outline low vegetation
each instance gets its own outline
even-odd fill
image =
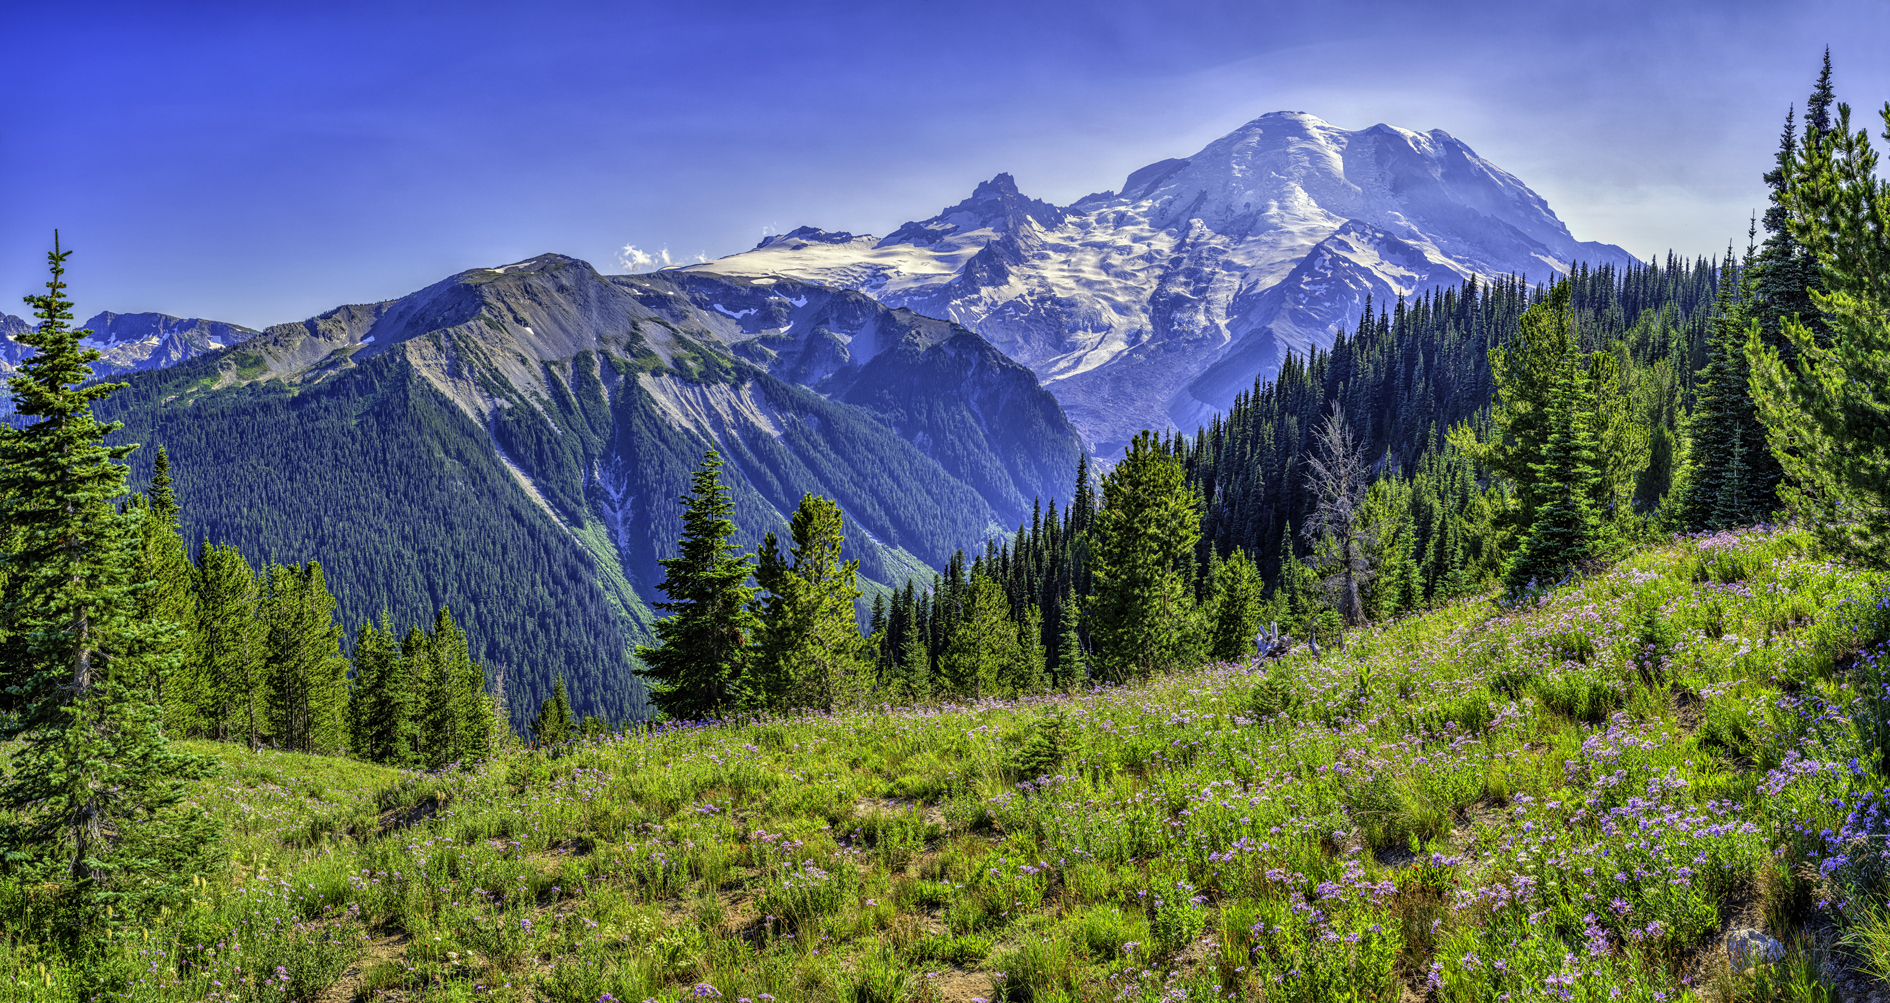
[[[1845,978],[1890,977],[1882,805],[1890,581],[1820,557],[1802,532],[1757,530],[1678,539],[1588,579],[1514,602],[1481,597],[1350,636],[1343,650],[1240,663],[1070,694],[639,731],[500,755],[476,768],[417,774],[336,759],[191,743],[222,763],[195,800],[230,827],[230,862],[146,926],[99,939],[83,964],[48,964],[57,902],[20,883],[1,886],[0,1000],[305,1000],[1154,1000],[1832,999]],[[1735,973],[1721,944],[1741,927],[1775,939],[1777,960]]]

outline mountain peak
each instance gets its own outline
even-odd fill
[[[930,246],[945,238],[987,229],[1003,233],[1014,232],[1033,222],[1045,229],[1061,226],[1065,218],[1064,211],[1051,204],[1025,196],[1020,192],[1012,175],[1001,171],[989,180],[978,184],[970,197],[927,220],[907,223],[882,240],[878,246],[884,247],[902,244]]]

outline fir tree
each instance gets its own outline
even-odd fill
[[[1057,689],[1066,689],[1081,684],[1088,676],[1087,655],[1083,645],[1078,612],[1080,607],[1073,589],[1065,595],[1063,607],[1063,628],[1059,636],[1059,647],[1055,674],[1051,682]]]
[[[1093,525],[1094,550],[1090,566],[1095,585],[1088,612],[1096,666],[1106,680],[1121,681],[1185,667],[1200,654],[1196,612],[1191,593],[1194,547],[1200,531],[1200,497],[1188,482],[1182,466],[1153,433],[1144,431],[1132,441],[1124,458],[1103,480],[1103,502]]]
[[[864,699],[872,681],[865,642],[860,634],[853,601],[861,594],[857,584],[857,561],[841,561],[844,538],[844,516],[837,502],[807,494],[790,520],[790,550],[784,557],[772,532],[765,537],[755,575],[758,584],[767,594],[760,604],[761,635],[749,705],[774,711],[792,708],[832,709]]]
[[[347,715],[347,664],[340,651],[342,627],[334,621],[335,601],[328,592],[319,562],[310,561],[300,566],[271,568],[260,611],[265,633],[263,671],[269,691],[269,731],[278,748],[301,752],[333,752],[344,746]]]
[[[1788,506],[1804,515],[1823,543],[1839,555],[1873,567],[1890,567],[1890,389],[1890,297],[1883,280],[1890,270],[1890,192],[1877,175],[1877,157],[1865,130],[1851,131],[1848,107],[1840,105],[1836,125],[1797,157],[1786,197],[1790,231],[1820,266],[1820,288],[1810,294],[1826,325],[1824,335],[1796,319],[1786,319],[1782,329],[1794,351],[1789,359],[1755,331],[1747,336],[1752,392],[1774,456],[1781,462],[1789,483],[1779,493]],[[1890,105],[1880,115],[1890,131]]]
[[[423,761],[436,770],[454,763],[467,763],[485,758],[492,750],[494,706],[486,694],[483,669],[470,658],[469,640],[446,607],[438,609],[432,629],[418,639],[412,632],[403,648],[403,659],[419,668],[416,674],[422,693],[420,708]]]
[[[254,752],[266,723],[265,680],[262,671],[263,632],[257,606],[261,592],[256,573],[235,546],[216,546],[204,541],[191,577],[194,602],[193,650],[189,670],[189,689],[203,733],[220,741],[242,740]]]
[[[1512,591],[1550,584],[1565,570],[1595,557],[1600,526],[1593,502],[1597,478],[1594,386],[1587,369],[1570,358],[1561,366],[1563,377],[1555,382],[1547,414],[1552,423],[1541,459],[1532,465],[1535,495],[1548,501],[1540,507],[1525,539],[1512,559],[1505,576]]]
[[[1210,619],[1211,635],[1208,656],[1221,661],[1236,661],[1250,658],[1254,653],[1254,638],[1258,634],[1264,609],[1263,599],[1264,585],[1258,568],[1242,550],[1236,548],[1226,561],[1214,561],[1211,577]]]
[[[1773,507],[1777,483],[1782,471],[1767,449],[1750,390],[1750,368],[1745,343],[1758,321],[1750,316],[1748,283],[1742,279],[1738,296],[1733,281],[1722,281],[1711,330],[1708,363],[1696,380],[1696,405],[1688,423],[1692,464],[1677,515],[1683,527],[1690,530],[1726,528],[1758,521]]]
[[[207,775],[207,761],[170,751],[146,682],[175,665],[180,634],[174,625],[133,620],[140,592],[152,583],[135,579],[141,543],[139,526],[112,504],[125,493],[123,460],[136,447],[104,445],[104,438],[120,426],[97,422],[92,405],[123,385],[88,382],[99,353],[79,344],[90,331],[73,331],[63,275],[66,258],[55,237],[47,294],[27,297],[41,323],[15,339],[36,349],[9,381],[16,415],[24,425],[0,424],[0,522],[15,532],[4,563],[9,577],[4,616],[10,630],[0,672],[16,709],[5,721],[4,737],[25,739],[0,790],[0,806],[17,814],[0,835],[6,857],[50,876],[62,873],[92,906],[78,911],[90,922],[103,922],[106,904],[134,917],[147,904],[181,890],[208,867],[219,833],[202,811],[184,803],[188,781]]]
[[[532,726],[533,743],[540,747],[561,744],[575,738],[575,725],[563,676],[560,672],[555,678],[553,694],[542,702]]]
[[[419,764],[420,737],[416,729],[413,674],[405,663],[388,612],[383,610],[378,624],[367,622],[358,629],[353,661],[355,684],[349,704],[352,719],[351,746],[356,755],[373,762],[409,768]]]
[[[722,462],[716,451],[709,450],[684,501],[683,533],[676,557],[661,560],[667,576],[659,586],[670,599],[654,605],[671,615],[654,626],[659,645],[637,649],[655,704],[666,715],[679,719],[709,719],[734,710],[758,622],[750,608],[756,590],[747,584],[753,568],[730,539],[735,529],[727,491],[718,478]]]
[[[195,621],[194,602],[191,585],[192,569],[178,523],[179,510],[172,489],[168,455],[161,445],[157,450],[150,497],[130,509],[138,518],[140,542],[135,579],[144,584],[138,589],[135,620],[148,624],[170,624],[180,632],[179,651],[188,652],[192,645],[191,629]],[[154,702],[161,707],[166,730],[179,733],[191,731],[197,723],[186,683],[181,693],[173,674],[189,672],[187,661],[162,660],[153,664],[166,667],[145,681]]]
[[[974,573],[969,583],[965,617],[953,630],[940,666],[942,688],[953,695],[973,699],[1004,694],[1010,690],[1024,657],[1016,625],[1011,622],[1003,589],[982,573]]]

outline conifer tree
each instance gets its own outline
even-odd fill
[[[1329,604],[1352,626],[1365,622],[1364,591],[1374,572],[1372,562],[1377,546],[1377,527],[1365,522],[1368,466],[1339,404],[1334,403],[1314,433],[1315,450],[1306,463],[1308,487],[1318,502],[1300,532],[1315,545],[1318,567],[1326,575],[1321,583]]]
[[[1211,632],[1209,656],[1222,662],[1249,659],[1254,653],[1254,638],[1259,632],[1263,610],[1264,583],[1257,567],[1242,549],[1236,548],[1226,561],[1215,560],[1211,574],[1212,595],[1210,600]]]
[[[909,637],[901,650],[892,681],[888,688],[894,696],[909,700],[924,699],[932,694],[931,658],[929,649],[923,637],[916,630]]]
[[[1143,431],[1131,443],[1123,460],[1102,479],[1103,502],[1094,519],[1091,567],[1094,589],[1088,610],[1095,665],[1105,679],[1118,682],[1185,667],[1201,652],[1196,612],[1191,593],[1195,544],[1200,532],[1200,500],[1179,462],[1152,432]]]
[[[1749,332],[1759,323],[1750,312],[1750,268],[1746,268],[1737,284],[1728,276],[1721,281],[1708,344],[1708,363],[1696,380],[1696,405],[1687,423],[1692,464],[1677,515],[1683,527],[1690,530],[1726,528],[1758,521],[1772,509],[1782,470],[1764,445],[1764,435],[1750,391],[1750,365],[1745,353]]]
[[[55,236],[47,294],[27,297],[41,323],[15,340],[36,349],[9,381],[19,425],[0,423],[0,522],[14,531],[4,562],[9,579],[4,617],[10,628],[0,670],[15,707],[0,737],[24,739],[0,790],[0,806],[15,813],[0,853],[49,877],[62,873],[88,905],[76,911],[90,923],[104,922],[106,905],[123,917],[187,885],[207,867],[218,837],[218,829],[200,810],[184,802],[188,781],[207,774],[206,761],[170,750],[146,682],[175,664],[180,633],[174,624],[138,622],[131,616],[148,582],[135,579],[141,541],[138,525],[112,503],[126,492],[124,459],[136,447],[104,445],[104,438],[120,426],[98,422],[91,407],[123,384],[87,383],[99,353],[79,344],[90,331],[74,331],[63,279],[66,257]]]
[[[753,568],[730,539],[735,530],[727,491],[718,477],[723,462],[713,449],[707,452],[684,502],[683,532],[676,557],[661,560],[667,576],[659,586],[670,599],[654,604],[671,615],[654,626],[659,645],[637,649],[655,704],[665,715],[679,719],[709,719],[734,710],[759,622],[750,608],[756,590],[747,583]]]
[[[865,640],[860,634],[853,601],[861,594],[857,584],[857,560],[841,561],[845,525],[839,504],[807,493],[790,521],[790,550],[784,557],[772,532],[765,537],[754,576],[766,595],[760,604],[760,641],[747,703],[770,710],[805,708],[828,710],[864,699],[871,685],[871,670]]]
[[[532,727],[533,743],[540,747],[565,743],[575,737],[575,724],[570,706],[563,674],[559,673],[555,678],[553,694],[542,702]]]
[[[161,445],[157,450],[150,498],[132,507],[139,518],[140,546],[135,578],[146,584],[140,589],[134,618],[143,623],[170,623],[180,630],[179,651],[189,652],[193,640],[190,629],[195,619],[191,582],[192,570],[178,522],[179,509],[173,492],[168,455]],[[154,701],[162,709],[164,726],[173,733],[189,732],[195,724],[193,703],[186,692],[178,692],[171,671],[159,671],[146,682]],[[187,663],[180,659],[174,672],[188,672]],[[154,664],[169,665],[168,660]]]
[[[1790,231],[1820,267],[1820,287],[1810,295],[1825,324],[1822,335],[1800,320],[1787,318],[1781,327],[1793,351],[1789,360],[1758,333],[1747,335],[1752,391],[1774,456],[1781,462],[1789,484],[1779,492],[1789,507],[1803,514],[1823,543],[1841,556],[1878,568],[1890,567],[1890,319],[1890,294],[1884,283],[1890,272],[1890,191],[1877,174],[1877,158],[1866,130],[1851,131],[1849,108],[1840,104],[1836,124],[1815,143],[1808,143],[1792,166],[1793,178],[1785,197]],[[1886,131],[1890,131],[1890,104],[1880,113]]]
[[[417,629],[409,634],[409,641],[402,646],[404,660],[419,667],[415,674],[422,692],[420,707],[423,760],[430,768],[439,769],[452,764],[477,761],[490,754],[493,729],[491,719],[496,713],[485,690],[484,670],[470,658],[468,637],[455,621],[448,607],[438,609],[431,630],[416,638]]]
[[[346,677],[348,666],[340,651],[342,628],[334,619],[335,601],[328,591],[319,562],[311,561],[299,566],[270,568],[267,591],[260,604],[260,617],[265,632],[263,673],[269,690],[269,730],[278,748],[301,752],[333,752],[345,745],[348,691]]]
[[[379,623],[363,623],[357,634],[353,662],[355,684],[348,704],[353,721],[351,747],[356,755],[373,762],[402,767],[419,766],[420,737],[416,728],[413,674],[405,663],[388,612],[383,610]]]
[[[1051,682],[1057,689],[1066,689],[1081,684],[1088,676],[1087,654],[1084,648],[1080,629],[1079,606],[1075,593],[1071,590],[1065,594],[1063,609],[1063,628],[1059,637],[1059,648],[1055,674]]]
[[[940,666],[942,688],[953,695],[972,699],[1005,694],[1017,675],[1019,663],[1024,660],[1016,625],[1011,622],[1003,588],[982,573],[974,573],[968,583],[965,616],[953,630]]]
[[[1555,382],[1546,414],[1552,423],[1541,459],[1532,465],[1535,496],[1548,500],[1538,508],[1535,520],[1507,569],[1506,580],[1513,591],[1552,584],[1563,571],[1595,557],[1600,526],[1593,502],[1597,478],[1594,385],[1588,370],[1569,357],[1561,367],[1563,378]]]
[[[221,741],[242,740],[253,752],[267,723],[266,688],[262,668],[264,636],[258,607],[261,591],[255,571],[235,546],[215,546],[204,540],[192,573],[194,624],[188,683],[203,734]]]

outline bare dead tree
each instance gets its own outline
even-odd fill
[[[1315,545],[1315,566],[1324,575],[1320,584],[1327,600],[1350,625],[1365,622],[1362,591],[1373,575],[1372,552],[1376,544],[1376,528],[1366,522],[1365,503],[1369,466],[1339,404],[1335,403],[1313,433],[1311,456],[1307,460],[1308,486],[1318,500],[1316,508],[1301,528],[1302,535]]]

